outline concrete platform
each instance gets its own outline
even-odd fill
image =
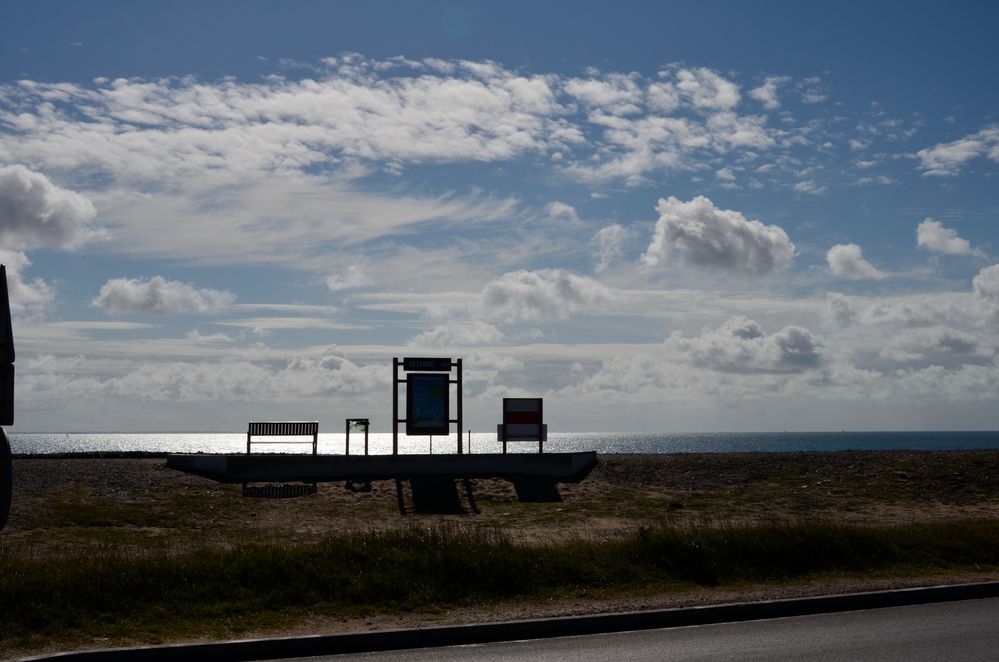
[[[410,480],[414,478],[451,478],[455,479],[498,478],[518,482],[533,480],[554,483],[577,483],[583,480],[597,464],[596,452],[529,454],[395,455],[368,455],[220,454],[170,454],[167,459],[168,467],[207,478],[221,483],[282,482],[298,481],[311,483],[322,482],[387,480]]]

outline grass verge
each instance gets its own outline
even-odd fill
[[[0,546],[0,613],[4,614],[0,648],[28,649],[105,637],[118,642],[154,643],[192,637],[231,637],[254,628],[291,626],[313,615],[354,616],[368,613],[447,608],[476,603],[542,599],[584,589],[610,593],[696,585],[706,586],[797,580],[826,575],[917,574],[999,566],[999,520],[972,520],[876,528],[809,522],[746,526],[659,522],[613,540],[572,540],[540,547],[513,544],[500,530],[447,523],[398,531],[337,536],[309,545],[272,544],[200,549],[174,554],[138,555],[107,546],[84,558],[33,557],[12,546]]]

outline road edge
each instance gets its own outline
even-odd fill
[[[234,662],[489,643],[735,622],[986,598],[999,597],[999,581],[902,589],[657,610],[589,615],[468,625],[247,640],[77,651],[21,658],[22,662],[51,660],[80,662],[154,662],[172,660],[182,655],[185,662],[204,660]]]

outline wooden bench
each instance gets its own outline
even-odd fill
[[[300,444],[309,442],[296,440],[266,441],[254,440],[253,437],[270,437],[311,436],[312,454],[317,456],[318,444],[318,431],[319,425],[318,421],[282,421],[278,422],[252,421],[248,423],[247,438],[247,454],[251,454],[251,447],[252,443],[261,444]]]
[[[263,441],[254,439],[254,437],[278,437],[311,436],[312,454],[317,456],[318,444],[318,421],[252,421],[248,423],[246,453],[251,454],[252,444],[299,444],[311,442],[296,440],[277,440]],[[242,496],[263,496],[268,497],[301,496],[307,494],[315,494],[317,489],[316,483],[311,483],[300,486],[283,485],[277,486],[250,487],[247,483],[242,483]]]

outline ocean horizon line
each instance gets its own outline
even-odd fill
[[[549,432],[543,447],[544,452],[594,451],[608,453],[756,452],[867,450],[952,450],[999,449],[999,432],[990,430],[843,431],[715,432]],[[166,432],[12,433],[9,437],[14,454],[53,454],[87,452],[241,453],[246,451],[246,431],[234,432]],[[351,433],[349,448],[345,431],[319,433],[316,450],[322,454],[391,454],[395,445],[401,454],[450,454],[459,452],[456,434],[415,437],[401,434],[394,445],[392,432],[371,432],[365,450],[364,433]],[[469,453],[503,452],[503,444],[497,440],[495,432],[474,432],[461,434],[463,450]],[[280,447],[281,452],[302,452],[302,446],[312,450],[312,436],[288,439],[289,445]],[[539,452],[538,442],[509,442],[510,452]]]

